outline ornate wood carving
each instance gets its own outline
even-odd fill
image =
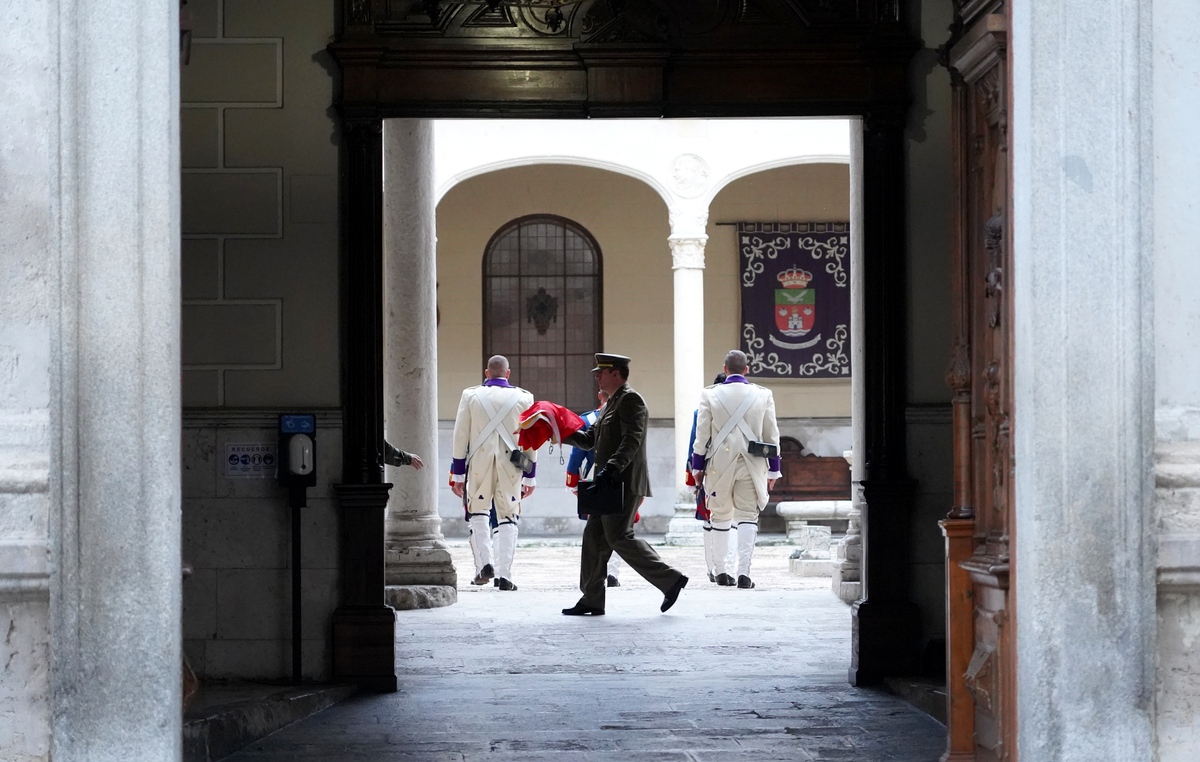
[[[486,113],[572,116],[593,115],[839,115],[889,105],[902,112],[907,103],[905,63],[917,47],[900,20],[897,0],[861,0],[855,4],[828,0],[719,0],[703,3],[677,0],[484,0],[345,0],[345,25],[329,49],[342,68],[341,101],[344,115],[366,111],[373,116],[430,116]]]
[[[957,347],[948,379],[955,394],[955,503],[944,525],[948,552],[962,573],[947,573],[947,590],[949,738],[946,759],[990,761],[1010,759],[1015,748],[1015,658],[1011,572],[1013,503],[1011,295],[1006,245],[1010,215],[1008,109],[1011,96],[1007,58],[1008,10],[1004,0],[971,0],[957,3],[953,38],[943,51],[952,75],[956,189],[954,266]]]

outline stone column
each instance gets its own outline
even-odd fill
[[[1153,508],[1154,350],[1152,331],[1153,234],[1150,3],[1133,0],[1066,0],[1056,3],[1015,3],[1011,11],[1014,318],[1015,553],[1014,558],[1018,755],[1021,759],[1156,760],[1153,720],[1155,686],[1155,520]],[[1195,156],[1193,137],[1171,163]],[[1192,7],[1175,21],[1194,24]],[[1188,239],[1188,257],[1195,257],[1195,241]],[[1184,350],[1194,357],[1194,335]]]
[[[419,454],[426,462],[424,470],[388,467],[393,485],[386,522],[386,576],[388,602],[398,609],[446,605],[456,601],[457,574],[441,532],[437,504],[437,481],[442,475],[437,452],[437,377],[435,204],[433,181],[433,122],[413,119],[384,121],[384,201],[383,224],[384,268],[384,417],[387,440],[397,448]]]
[[[854,462],[862,460],[863,596],[851,609],[855,649],[851,659],[850,681],[858,686],[877,682],[887,675],[910,674],[917,664],[920,629],[919,612],[908,598],[911,509],[913,485],[907,475],[905,406],[907,390],[906,343],[909,318],[906,303],[906,222],[905,111],[882,109],[862,120],[862,266],[856,273],[862,284],[863,363],[854,368],[854,378],[862,377],[861,395],[864,450],[855,445]]]
[[[863,278],[856,277],[851,280],[851,339],[852,353],[851,405],[853,448],[845,454],[851,469],[851,507],[846,535],[838,551],[839,556],[832,579],[833,589],[844,602],[851,604],[862,596],[862,560],[863,550],[861,521],[863,505],[861,483],[864,478],[863,455],[866,451],[865,419],[866,415],[866,386],[864,369],[866,352],[863,294]],[[849,120],[850,138],[850,243],[851,273],[863,273],[863,148],[862,121]]]
[[[694,519],[695,507],[691,491],[685,484],[685,470],[688,457],[688,443],[694,411],[699,401],[699,395],[705,384],[704,369],[704,253],[707,237],[705,230],[708,211],[685,213],[672,210],[671,216],[672,233],[669,239],[674,275],[674,429],[676,464],[674,478],[675,513],[669,524],[666,541],[671,544],[701,544],[702,526]]]
[[[4,195],[0,208],[0,432],[0,587],[4,624],[0,746],[17,758],[97,761],[140,759],[177,760],[181,758],[181,513],[179,43],[178,4],[119,0],[104,4],[59,0],[0,5],[0,59],[7,73],[0,85],[6,112]]]
[[[394,655],[395,612],[385,603],[384,516],[391,484],[383,482],[382,356],[383,352],[382,225],[382,123],[369,117],[342,120],[343,165],[347,196],[340,222],[343,244],[344,313],[344,340],[342,348],[343,448],[342,484],[335,485],[340,514],[340,603],[331,620],[334,680],[388,693],[396,690]]]

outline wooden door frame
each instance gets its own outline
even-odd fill
[[[339,0],[340,23],[330,52],[338,64],[335,104],[341,133],[341,207],[343,470],[338,492],[342,508],[342,605],[334,616],[334,676],[381,690],[394,690],[393,665],[386,656],[392,637],[391,611],[383,602],[383,511],[390,485],[383,483],[382,120],[387,118],[784,117],[862,117],[863,130],[863,241],[865,432],[864,599],[853,605],[852,683],[863,685],[915,670],[920,615],[909,599],[909,530],[914,488],[906,467],[906,365],[907,303],[905,126],[910,99],[906,67],[918,44],[908,33],[899,0],[863,0],[847,9],[817,11],[805,0],[760,0],[752,17],[747,4],[720,0],[705,19],[694,19],[686,0],[646,0],[640,3],[587,0],[572,4],[562,35],[531,28],[497,27],[491,36],[465,23],[474,3],[430,3],[423,0]]]

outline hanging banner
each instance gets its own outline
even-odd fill
[[[762,378],[849,378],[851,371],[850,331],[851,297],[848,223],[741,223],[737,224],[741,269],[741,348],[749,357],[749,375]]]

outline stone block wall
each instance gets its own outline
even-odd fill
[[[252,407],[290,405],[338,405],[337,226],[337,127],[329,112],[333,88],[325,48],[333,31],[334,4],[320,0],[289,2],[286,7],[249,0],[191,0],[195,28],[190,63],[181,70],[181,125],[183,268],[183,390],[185,407]]]
[[[200,678],[272,679],[291,675],[291,510],[287,508],[286,493],[272,478],[228,477],[224,471],[227,443],[274,443],[277,438],[277,417],[271,412],[216,412],[186,413],[183,431],[183,560],[195,570],[184,584],[183,626],[185,655]],[[307,506],[302,509],[301,535],[303,670],[306,679],[327,679],[330,674],[330,618],[338,602],[338,515],[331,485],[341,477],[341,420],[337,410],[316,410],[317,485],[309,489]]]
[[[330,109],[333,82],[325,49],[333,33],[335,4],[324,0],[269,3],[252,0],[189,0],[194,26],[190,63],[181,70],[182,254],[183,504],[183,559],[195,568],[184,586],[184,650],[201,678],[278,678],[291,675],[290,517],[285,493],[273,479],[235,479],[224,476],[225,443],[275,442],[278,412],[317,413],[318,482],[303,513],[303,628],[305,677],[319,680],[329,676],[329,620],[338,598],[337,519],[330,485],[339,478],[341,437],[338,350],[338,137]]]

